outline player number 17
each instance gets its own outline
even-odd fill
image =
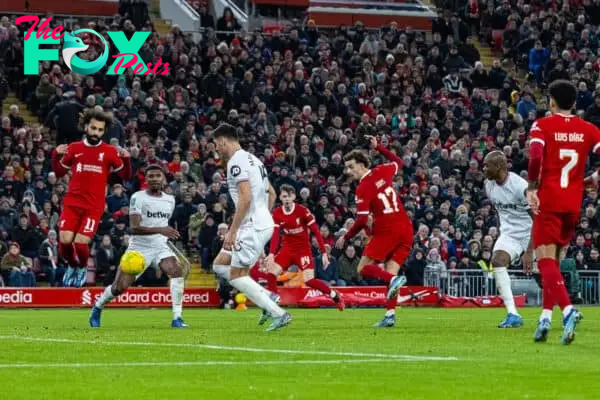
[[[399,211],[399,209],[396,192],[393,188],[388,186],[383,193],[378,193],[378,197],[382,202],[384,206],[383,214],[388,214]]]
[[[560,160],[568,159],[567,163],[563,167],[561,170],[560,185],[561,188],[567,188],[569,185],[569,175],[572,169],[577,165],[579,156],[576,150],[568,149],[560,149],[559,156]]]

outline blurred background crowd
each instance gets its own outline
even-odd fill
[[[57,179],[50,169],[50,152],[55,145],[80,139],[79,115],[86,108],[99,107],[114,114],[114,121],[105,134],[105,141],[130,149],[135,177],[130,183],[111,178],[103,220],[94,243],[96,283],[110,284],[120,255],[128,243],[128,197],[144,185],[141,167],[156,162],[168,170],[168,191],[178,198],[172,224],[183,234],[182,246],[208,271],[234,209],[227,193],[223,163],[212,141],[212,130],[223,121],[238,126],[243,146],[264,160],[274,187],[289,183],[297,189],[299,201],[313,211],[333,260],[325,269],[316,256],[317,276],[336,285],[364,285],[355,269],[366,237],[358,236],[342,251],[331,250],[337,236],[346,231],[356,212],[352,187],[343,176],[343,154],[354,147],[368,148],[364,135],[376,135],[404,159],[404,167],[394,183],[415,226],[414,250],[404,269],[410,284],[422,285],[432,271],[444,279],[461,270],[490,271],[491,250],[498,235],[498,219],[482,189],[482,161],[487,152],[496,148],[506,153],[510,169],[526,178],[528,131],[534,120],[549,113],[545,87],[555,79],[571,79],[579,89],[576,112],[600,127],[600,88],[597,84],[600,67],[600,0],[566,1],[440,0],[432,32],[420,32],[392,23],[377,30],[367,30],[361,23],[322,31],[309,19],[280,32],[243,32],[228,8],[223,15],[210,15],[203,3],[191,2],[201,12],[204,31],[200,42],[174,25],[166,37],[155,33],[144,1],[124,2],[113,20],[80,21],[80,25],[104,33],[108,30],[123,30],[129,38],[135,30],[153,32],[138,54],[147,62],[166,61],[172,66],[168,75],[106,75],[105,70],[91,76],[77,76],[60,61],[40,63],[40,75],[23,76],[23,33],[27,26],[14,26],[15,16],[3,16],[0,22],[0,104],[12,93],[36,115],[38,121],[26,122],[18,105],[5,105],[0,124],[0,161],[4,172],[0,181],[0,268],[5,285],[30,286],[41,280],[57,286],[64,263],[56,257],[57,221],[69,177]],[[597,191],[589,191],[584,199],[580,224],[567,255],[574,277],[589,271],[600,271],[600,235]],[[598,302],[597,279],[571,281],[589,302]],[[160,285],[167,281],[161,274],[147,274],[139,284]],[[92,36],[84,38],[91,59],[102,50]],[[481,59],[480,50],[488,46],[493,49],[494,59]],[[379,154],[371,152],[375,164],[383,161]],[[483,284],[471,294],[483,294]]]

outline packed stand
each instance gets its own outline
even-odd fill
[[[459,270],[489,271],[492,246],[498,235],[498,221],[482,189],[482,160],[488,151],[499,148],[508,156],[510,168],[524,176],[527,165],[527,132],[534,120],[549,110],[544,98],[535,99],[535,83],[519,83],[516,70],[498,58],[489,70],[484,69],[467,20],[451,15],[436,21],[433,35],[403,30],[393,23],[376,33],[360,24],[322,33],[312,21],[284,32],[235,34],[238,24],[229,10],[216,20],[217,34],[210,23],[199,44],[175,25],[166,38],[153,33],[140,52],[145,61],[167,60],[172,68],[169,75],[134,76],[130,70],[124,76],[108,76],[102,71],[94,76],[78,77],[60,64],[42,63],[39,76],[22,76],[22,34],[5,18],[0,54],[5,54],[5,76],[22,101],[35,111],[44,124],[25,126],[17,108],[2,120],[4,173],[1,221],[5,241],[17,241],[23,254],[39,261],[51,280],[52,259],[43,261],[37,244],[54,232],[66,181],[57,179],[49,170],[49,152],[54,144],[78,139],[81,133],[75,119],[84,108],[101,107],[116,117],[104,140],[130,149],[135,176],[132,182],[112,182],[106,212],[95,245],[99,283],[109,283],[127,240],[128,195],[144,186],[140,166],[161,163],[170,174],[166,191],[176,195],[178,204],[172,220],[190,251],[197,253],[203,267],[209,271],[234,209],[227,194],[223,164],[211,139],[211,133],[221,121],[237,126],[245,147],[260,157],[270,171],[270,180],[276,189],[287,183],[297,188],[298,200],[313,211],[334,261],[325,269],[316,256],[317,277],[338,285],[367,285],[355,271],[366,237],[358,236],[340,253],[333,248],[336,237],[345,232],[356,212],[352,187],[343,176],[343,154],[356,147],[368,148],[364,135],[375,134],[404,159],[404,169],[394,181],[415,226],[414,250],[404,269],[410,285],[421,285],[432,272],[449,293],[491,294],[485,279],[465,280]],[[570,253],[581,269],[598,269],[597,239],[596,191],[587,195],[580,229],[583,239],[577,238]],[[98,31],[123,29],[130,35],[136,27],[132,22],[118,16],[110,25],[93,21],[89,26]],[[161,284],[162,276],[152,276],[150,283]],[[15,235],[21,229],[29,232],[24,239]],[[384,161],[378,154],[371,154],[376,163]],[[19,201],[25,193],[31,200]],[[151,29],[142,21],[141,29]]]

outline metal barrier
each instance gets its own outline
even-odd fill
[[[460,269],[450,270],[441,270],[437,268],[426,267],[424,274],[424,286],[439,286],[441,294],[462,297],[489,296],[497,294],[493,273],[475,269],[464,270]],[[600,305],[600,271],[589,271],[579,270],[575,275],[568,273],[563,273],[565,280],[565,285],[572,299],[576,299],[585,304]],[[527,305],[541,306],[542,292],[534,277],[517,270],[509,270],[514,295],[527,294]]]

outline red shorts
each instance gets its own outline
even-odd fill
[[[294,249],[282,247],[276,254],[274,258],[275,262],[284,270],[287,270],[290,266],[295,265],[301,270],[314,269],[313,255],[310,248],[306,249]]]
[[[91,239],[95,236],[104,210],[102,210],[95,212],[78,207],[70,206],[64,206],[60,217],[58,226],[60,231],[69,231],[79,235],[85,236]]]
[[[384,262],[391,260],[402,266],[410,253],[412,246],[413,237],[412,234],[412,229],[407,229],[401,233],[385,233],[385,232],[374,234],[369,241],[366,246],[363,253],[366,256],[378,262]]]
[[[580,213],[558,213],[545,211],[541,211],[539,214],[534,216],[533,227],[532,232],[534,248],[544,245],[549,245],[554,244],[563,247],[569,244],[575,232],[578,223],[580,219]]]

